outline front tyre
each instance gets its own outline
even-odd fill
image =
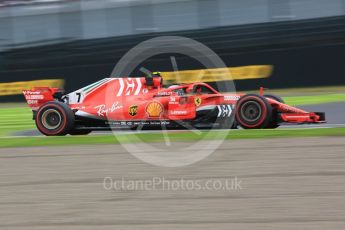
[[[279,127],[280,126],[278,122],[278,114],[276,109],[273,109],[272,116],[272,122],[265,128],[269,128],[274,129]],[[285,103],[285,101],[279,96],[271,94],[262,95],[264,96],[264,97],[272,99],[277,101],[281,103]]]
[[[56,101],[52,101],[46,103],[40,107],[38,111],[35,119],[36,125],[39,131],[43,134],[47,136],[58,136],[65,135],[73,128],[75,119],[73,111],[65,104],[61,102]]]
[[[262,95],[264,96],[264,97],[272,99],[277,101],[281,103],[285,103],[283,99],[279,96],[271,94]]]
[[[257,95],[253,94],[249,94],[240,98],[236,105],[236,120],[240,126],[246,129],[257,129],[268,128],[272,119],[272,108],[268,101],[264,97]]]

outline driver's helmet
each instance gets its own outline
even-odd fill
[[[155,71],[156,72],[152,72],[152,77],[161,77],[161,72]]]
[[[161,87],[163,84],[163,78],[161,76],[161,72],[156,71],[151,73],[152,78],[160,78],[160,82],[159,83]]]

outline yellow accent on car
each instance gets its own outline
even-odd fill
[[[202,99],[198,97],[196,97],[194,101],[196,106],[200,106],[201,105]]]
[[[151,102],[147,105],[146,110],[147,113],[149,117],[154,118],[160,117],[163,112],[163,107],[159,102],[153,101],[155,102]]]

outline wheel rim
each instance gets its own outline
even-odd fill
[[[48,129],[51,130],[53,130],[57,128],[61,125],[62,121],[60,113],[57,110],[53,109],[49,109],[43,112],[45,113],[42,114],[42,118],[41,118],[43,126]]]
[[[254,123],[261,118],[262,113],[262,109],[260,104],[258,102],[254,101],[248,101],[244,103],[243,104],[241,107],[241,116],[245,121],[250,123]]]

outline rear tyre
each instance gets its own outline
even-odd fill
[[[249,94],[240,98],[236,105],[236,120],[241,127],[245,129],[256,129],[269,128],[270,124],[272,120],[272,108],[268,101],[264,97],[257,95],[253,94]]]
[[[93,131],[90,130],[73,130],[69,131],[69,134],[74,136],[75,135],[87,135]]]
[[[65,104],[61,102],[56,101],[52,101],[46,103],[40,107],[37,113],[35,120],[36,125],[39,131],[43,134],[47,136],[58,136],[65,135],[73,128],[74,124],[74,114],[72,110]]]

